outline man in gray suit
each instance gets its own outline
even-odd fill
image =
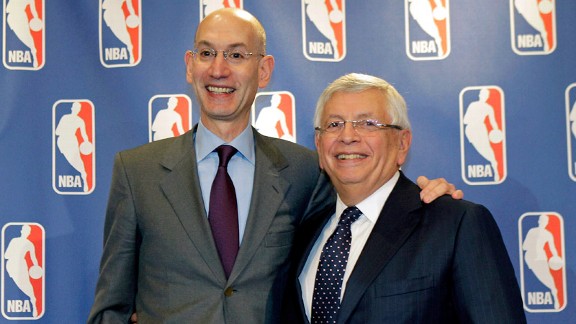
[[[420,189],[399,170],[409,152],[412,137],[405,102],[395,89],[384,80],[363,74],[349,74],[338,79],[328,86],[318,101],[314,124],[317,130],[315,140],[321,166],[329,176],[337,192],[337,202],[319,213],[312,215],[298,228],[294,250],[299,253],[289,285],[285,316],[286,323],[506,323],[526,323],[523,305],[513,268],[497,225],[489,211],[485,207],[463,200],[454,200],[447,196],[441,197],[429,204],[423,204],[419,197]]]
[[[200,123],[184,135],[151,143],[116,155],[104,232],[104,247],[95,299],[88,323],[126,323],[131,319],[140,323],[274,323],[279,321],[279,310],[287,276],[289,254],[296,228],[306,216],[332,204],[334,198],[332,189],[318,167],[317,155],[313,151],[289,142],[260,135],[249,125],[251,107],[258,89],[268,85],[274,66],[274,58],[266,53],[266,36],[261,24],[248,12],[236,9],[223,9],[212,13],[201,22],[196,33],[194,50],[186,53],[186,78],[194,89],[201,111]],[[235,189],[237,200],[238,249],[230,273],[225,272],[209,220],[211,185],[217,171],[219,158],[214,150],[223,144],[233,146],[236,150],[227,167]],[[461,197],[461,193],[441,179],[429,182],[424,200],[433,199],[447,191]]]

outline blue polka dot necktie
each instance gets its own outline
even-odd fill
[[[352,239],[351,228],[352,223],[358,219],[362,214],[358,207],[353,206],[345,209],[340,218],[338,225],[323,247],[318,268],[316,275],[313,296],[311,321],[313,324],[326,323],[336,323],[336,321],[340,307],[340,299],[342,284],[347,263]]]
[[[219,164],[215,178],[211,187],[208,218],[216,246],[227,278],[229,277],[237,255],[239,247],[239,236],[238,217],[237,200],[234,185],[227,171],[227,166],[230,159],[237,151],[235,148],[229,145],[221,145],[216,150],[219,156]]]

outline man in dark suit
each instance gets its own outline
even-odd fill
[[[185,55],[187,81],[193,86],[200,108],[200,121],[192,131],[176,138],[162,140],[120,153],[116,156],[105,225],[104,248],[94,304],[88,323],[127,323],[129,319],[143,323],[275,323],[279,321],[280,302],[285,287],[289,253],[296,228],[306,216],[334,202],[333,190],[318,168],[317,153],[292,143],[259,135],[249,124],[251,107],[258,89],[268,85],[274,66],[274,58],[266,53],[266,36],[261,24],[244,10],[225,9],[214,12],[203,20],[197,30],[194,49]],[[218,209],[229,202],[218,195],[210,197],[215,191],[211,187],[220,172],[222,166],[233,183],[235,213],[225,211],[226,216],[234,216],[233,225],[215,226],[212,220],[212,209]],[[444,181],[436,181],[429,184],[429,199],[455,189]],[[228,164],[219,165],[221,146],[234,148]],[[236,228],[222,238],[232,240],[221,244],[219,230],[229,226]],[[232,259],[226,247],[236,244]]]
[[[420,189],[403,174],[399,167],[405,162],[411,143],[411,132],[404,100],[392,86],[380,78],[361,74],[349,74],[338,79],[328,86],[318,101],[315,117],[315,139],[321,167],[329,176],[338,194],[337,203],[310,217],[297,231],[295,249],[299,262],[295,262],[294,277],[289,284],[285,321],[292,323],[525,323],[521,297],[515,275],[498,227],[489,211],[481,205],[444,196],[429,204],[423,204],[419,198]]]

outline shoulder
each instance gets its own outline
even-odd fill
[[[146,164],[152,162],[157,162],[165,160],[170,161],[178,161],[184,156],[190,156],[193,152],[193,133],[190,131],[180,136],[174,137],[148,143],[132,148],[118,152],[116,156],[116,160],[121,160],[125,163],[132,164]]]
[[[288,162],[290,165],[298,167],[309,167],[311,166],[319,169],[318,162],[318,157],[316,151],[315,151],[303,146],[289,141],[257,134],[255,136],[256,148],[266,155],[270,158],[274,158],[280,161]]]
[[[463,213],[491,213],[485,206],[471,201],[454,199],[450,195],[445,195],[438,198],[424,207],[430,211],[437,212],[450,213],[454,213],[458,214]]]
[[[481,231],[498,229],[498,226],[491,212],[483,205],[465,200],[457,200],[445,195],[428,204],[424,205],[426,217],[441,222],[445,222],[457,227],[461,231]]]

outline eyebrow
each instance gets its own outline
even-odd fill
[[[369,119],[377,119],[377,118],[372,116],[372,114],[368,113],[363,113],[361,114],[360,114],[353,118],[356,120]],[[337,115],[333,114],[326,117],[329,119],[339,119],[344,120],[344,119],[341,115]]]

